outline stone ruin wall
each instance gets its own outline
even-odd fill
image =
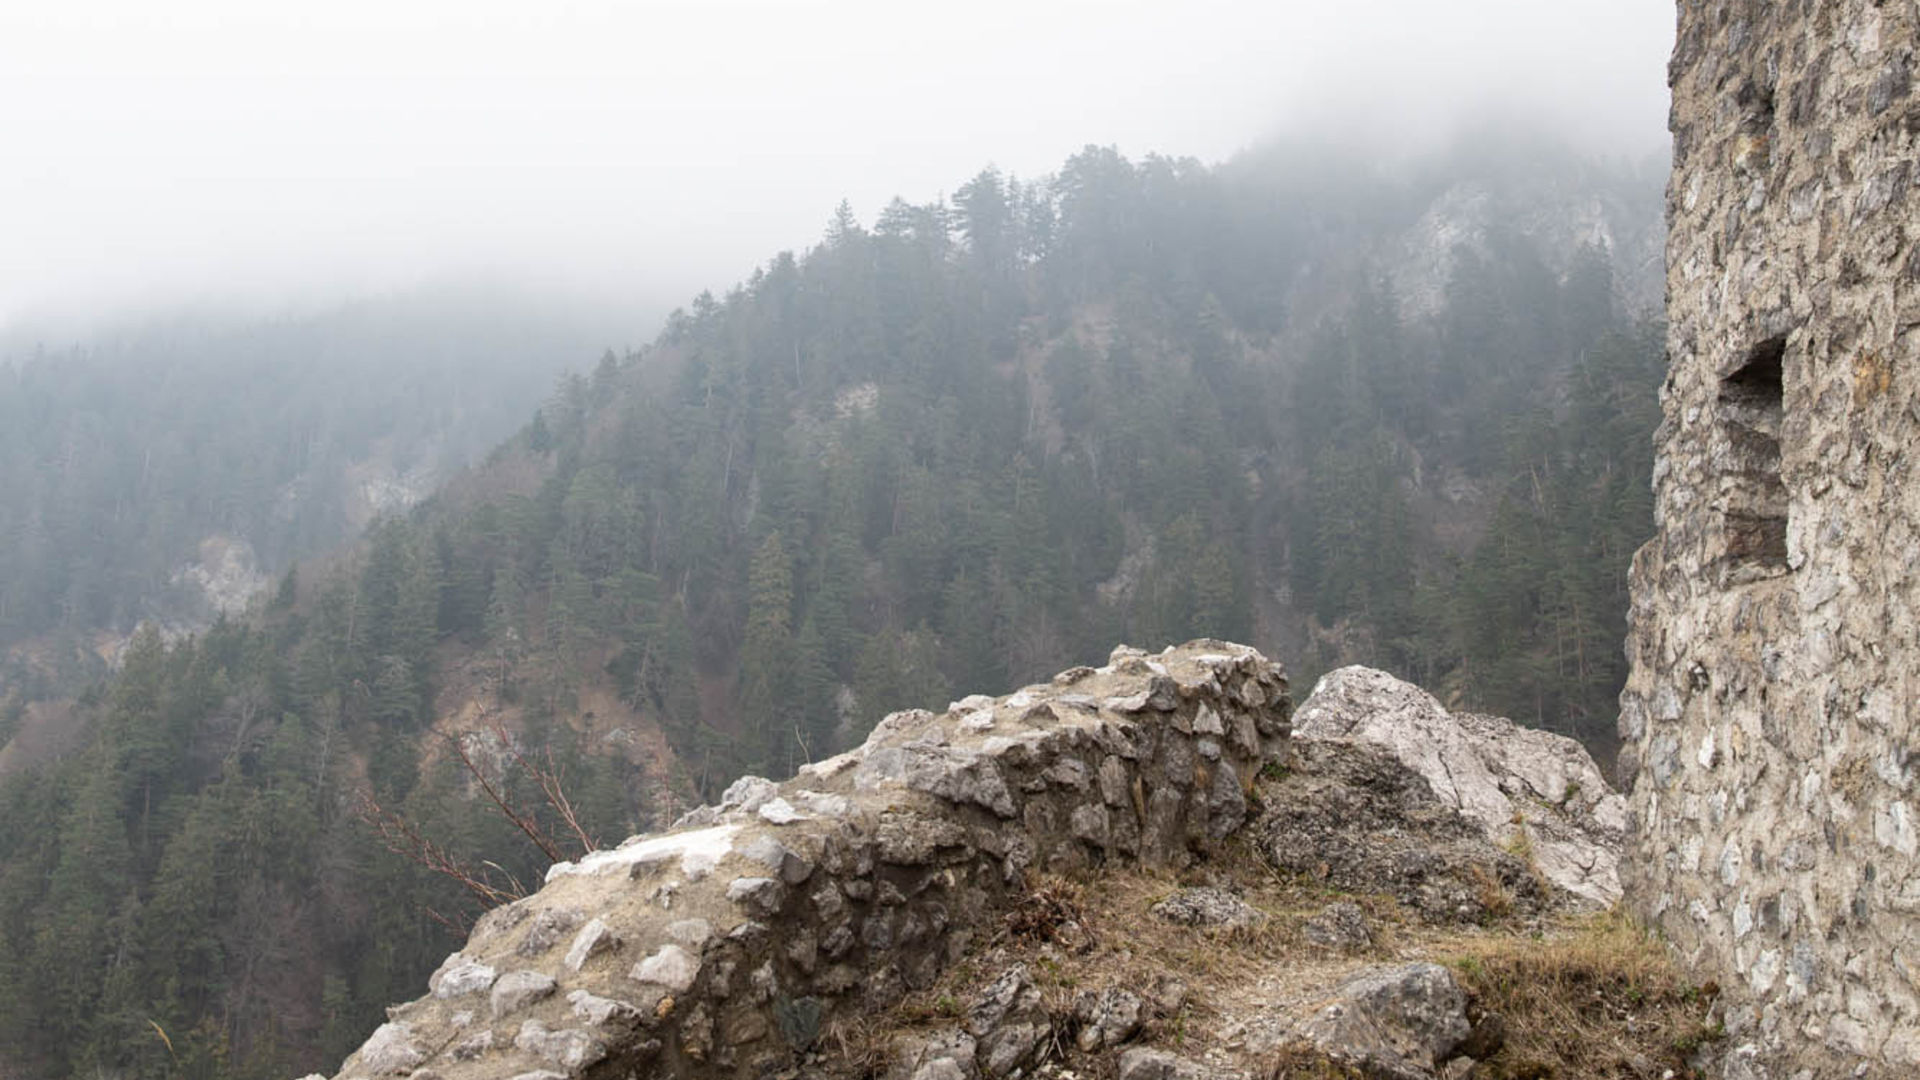
[[[1101,668],[1077,668],[1003,698],[966,697],[941,715],[917,710],[892,714],[854,751],[806,767],[782,785],[751,776],[731,786],[720,806],[697,809],[672,828],[551,869],[541,891],[485,915],[464,947],[433,973],[427,997],[389,1009],[389,1019],[341,1068],[342,1079],[409,1075],[412,1080],[531,1080],[639,1076],[764,1076],[790,1069],[830,1042],[832,1027],[881,1013],[911,990],[927,988],[976,934],[993,930],[1021,895],[1028,870],[1061,872],[1114,860],[1180,867],[1246,822],[1254,780],[1288,746],[1292,703],[1283,669],[1243,646],[1200,640],[1154,655],[1123,647]],[[988,1076],[1007,1076],[1017,1048],[986,1038],[978,1053]]]
[[[1912,93],[1917,7],[1910,1],[1681,2],[1672,68],[1674,164],[1669,190],[1669,369],[1655,471],[1657,535],[1634,559],[1629,650],[1633,670],[1621,703],[1622,773],[1633,785],[1627,893],[1675,945],[1729,993],[1730,1076],[1914,1075],[1920,1060],[1920,809],[1914,786],[1920,645],[1916,640],[1916,564],[1920,562],[1920,494],[1911,476],[1920,445],[1920,205],[1912,195],[1920,102]]]

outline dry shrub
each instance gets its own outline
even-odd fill
[[[839,1010],[824,1031],[820,1046],[834,1057],[845,1075],[867,1078],[879,1076],[890,1062],[893,1040],[901,1026],[895,1017],[858,1010]]]
[[[1526,1078],[1639,1078],[1672,1069],[1676,1076],[1690,1076],[1686,1058],[1703,1043],[1721,1034],[1707,1023],[1714,987],[1697,987],[1685,980],[1665,947],[1621,913],[1596,916],[1563,934],[1536,940],[1501,936],[1473,942],[1452,960],[1479,1007],[1505,1021],[1506,1045],[1484,1064],[1484,1075],[1495,1080]]]
[[[1005,918],[1006,931],[1010,937],[1035,942],[1059,944],[1076,952],[1084,951],[1096,944],[1089,922],[1084,887],[1064,878],[1046,876],[1026,892]]]
[[[1485,920],[1491,922],[1506,920],[1514,914],[1515,906],[1512,895],[1495,874],[1479,863],[1470,863],[1467,869],[1474,882],[1478,901],[1483,910]]]

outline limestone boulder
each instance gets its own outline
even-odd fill
[[[1375,669],[1351,665],[1325,675],[1297,711],[1293,735],[1302,740],[1342,740],[1380,746],[1423,777],[1438,799],[1480,826],[1494,844],[1525,854],[1550,883],[1598,906],[1610,906],[1620,898],[1619,857],[1625,838],[1625,799],[1612,789],[1585,749],[1572,739],[1489,716],[1451,713],[1426,691]]]
[[[1381,1080],[1432,1080],[1438,1068],[1458,1055],[1475,1031],[1467,1015],[1468,995],[1446,968],[1428,962],[1366,969],[1336,986],[1329,996],[1295,1026],[1294,1037],[1330,1059]]]
[[[1535,913],[1575,898],[1548,885],[1524,859],[1494,843],[1483,826],[1437,796],[1425,778],[1383,746],[1339,740],[1302,740],[1295,746],[1286,773],[1263,786],[1261,811],[1251,829],[1264,860],[1277,871],[1308,877],[1344,893],[1393,896],[1410,911],[1433,923],[1480,923],[1512,913]]]

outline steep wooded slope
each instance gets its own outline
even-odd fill
[[[0,837],[1,1045],[37,1076],[96,1070],[216,1077],[292,1074],[338,1060],[457,940],[425,911],[460,918],[456,887],[383,851],[352,812],[362,793],[406,814],[504,890],[538,875],[548,858],[503,824],[451,752],[453,735],[494,783],[514,772],[510,744],[554,755],[574,776],[585,821],[605,840],[659,822],[663,806],[715,794],[743,770],[778,776],[858,741],[886,712],[1025,682],[1130,640],[1151,647],[1204,635],[1250,640],[1306,672],[1354,660],[1397,670],[1474,707],[1594,737],[1619,679],[1620,567],[1647,527],[1645,448],[1660,360],[1653,336],[1626,312],[1638,246],[1657,231],[1656,187],[1549,154],[1470,152],[1393,176],[1277,153],[1216,168],[1089,148],[1041,183],[982,173],[936,204],[892,203],[868,226],[843,210],[814,250],[778,256],[725,297],[698,297],[649,348],[568,380],[518,435],[413,513],[378,524],[356,551],[293,573],[255,617],[175,648],[139,641],[119,678],[73,710],[93,740],[59,765],[7,782]]]

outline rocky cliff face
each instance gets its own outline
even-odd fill
[[[1369,738],[1396,727],[1390,703],[1419,702],[1419,691],[1362,668],[1333,674],[1307,709],[1329,729],[1313,739],[1290,739],[1293,709],[1283,670],[1246,647],[1203,640],[1153,655],[1122,647],[1101,669],[1077,668],[1002,698],[964,698],[939,715],[917,710],[890,715],[859,750],[806,767],[784,784],[749,776],[672,828],[552,869],[541,892],[488,914],[465,945],[344,1064],[340,1077],[495,1078],[802,1075],[910,1080],[999,1080],[1086,1067],[1133,1080],[1246,1077],[1298,1065],[1417,1080],[1439,1076],[1447,1061],[1498,1054],[1503,1030],[1450,968],[1431,962],[1442,942],[1486,938],[1489,925],[1545,933],[1552,914],[1591,905],[1544,874],[1527,848],[1465,810],[1530,784],[1501,763],[1528,760],[1529,736],[1487,728],[1481,768],[1441,793],[1410,746],[1450,721],[1437,707],[1404,729],[1415,738]],[[1564,783],[1557,804],[1570,822],[1615,798],[1575,744],[1541,743],[1559,771],[1593,783],[1585,795]]]
[[[1675,161],[1669,189],[1669,372],[1655,470],[1658,534],[1634,560],[1630,682],[1621,700],[1622,772],[1633,777],[1628,893],[1677,947],[1746,1003],[1729,1014],[1740,1075],[1835,1075],[1842,1068],[1909,1076],[1920,1064],[1920,836],[1914,821],[1916,551],[1920,551],[1920,490],[1911,481],[1920,429],[1920,261],[1910,195],[1920,116],[1910,89],[1919,22],[1912,6],[1848,0],[1823,4],[1683,3],[1672,66]]]

